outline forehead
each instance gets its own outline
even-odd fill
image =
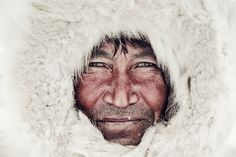
[[[155,58],[155,56],[152,48],[149,42],[136,39],[138,40],[132,41],[134,40],[127,40],[129,41],[122,40],[118,41],[110,40],[103,41],[100,45],[94,48],[92,52],[92,58],[103,57],[107,57],[111,58],[121,54],[124,54],[125,56],[138,57],[150,57]]]

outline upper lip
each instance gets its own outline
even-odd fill
[[[104,118],[96,121],[99,122],[123,122],[136,121],[140,121],[144,119],[138,118]]]

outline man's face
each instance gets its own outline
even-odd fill
[[[127,50],[126,54],[121,52],[121,48],[118,49],[114,56],[114,45],[111,43],[106,43],[101,45],[92,55],[88,68],[83,74],[79,82],[75,86],[75,97],[80,108],[100,130],[106,140],[124,145],[135,145],[139,144],[144,133],[147,128],[160,118],[160,114],[165,104],[167,96],[167,88],[162,74],[160,70],[157,66],[157,61],[151,48],[134,47],[129,44],[126,45]]]

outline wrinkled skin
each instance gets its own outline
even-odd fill
[[[121,52],[121,47],[114,56],[114,45],[111,43],[106,43],[101,45],[96,52],[96,54],[93,54],[87,69],[75,86],[75,98],[79,107],[90,119],[93,124],[97,126],[102,133],[105,139],[111,142],[118,143],[125,145],[138,145],[140,142],[143,135],[147,128],[153,125],[155,121],[158,121],[161,113],[165,105],[167,97],[167,86],[165,82],[161,71],[158,67],[156,58],[151,48],[134,47],[127,43],[127,54]]]

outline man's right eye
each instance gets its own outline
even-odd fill
[[[89,67],[106,67],[104,63],[100,62],[90,62],[89,65]]]
[[[111,67],[105,63],[103,62],[90,62],[89,64],[89,68],[102,68],[111,69]]]

